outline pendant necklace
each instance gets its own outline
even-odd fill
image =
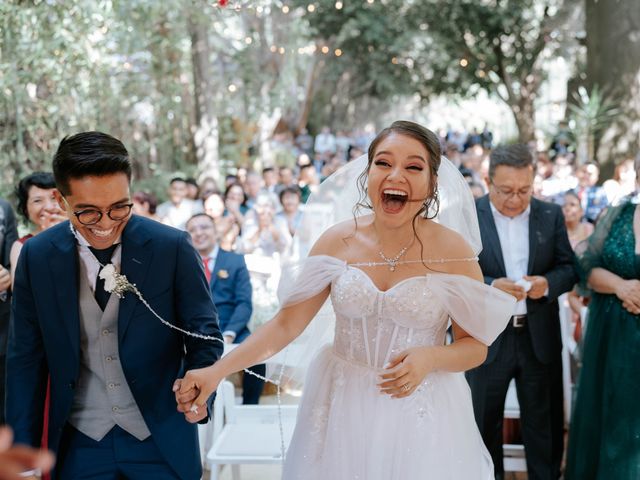
[[[395,257],[391,258],[385,256],[382,250],[379,251],[379,255],[389,267],[389,271],[395,271],[400,259],[405,255],[410,245],[406,245],[408,246],[403,247],[400,251]]]

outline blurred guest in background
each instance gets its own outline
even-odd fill
[[[612,179],[606,180],[602,186],[606,193],[610,205],[617,205],[626,196],[634,192],[636,188],[636,176],[634,166],[634,160],[631,158],[627,158],[616,166]]]
[[[160,221],[165,224],[183,230],[187,221],[193,214],[202,212],[202,206],[187,197],[188,191],[186,181],[180,177],[174,177],[170,182],[168,190],[169,200],[159,205],[157,209],[157,215]]]
[[[225,343],[232,344],[239,344],[250,335],[248,325],[252,312],[252,288],[248,270],[243,256],[223,249],[218,243],[215,223],[213,219],[206,214],[196,214],[187,223],[187,232],[191,235],[194,246],[201,256],[204,265],[205,275],[209,283],[212,296],[218,315],[218,321]],[[264,381],[250,374],[245,373],[243,377],[243,404],[258,404],[263,387]],[[264,377],[266,370],[265,364],[260,364],[249,369]]]
[[[578,181],[578,185],[575,190],[584,212],[585,219],[594,224],[600,212],[608,205],[608,199],[605,190],[597,184],[599,178],[600,170],[598,164],[594,162],[587,162],[579,167],[576,173]]]
[[[4,423],[5,383],[5,369],[7,349],[7,343],[10,315],[11,293],[12,277],[11,273],[10,252],[13,245],[18,238],[15,215],[12,208],[8,202],[0,198],[0,423]]]
[[[224,196],[225,207],[227,213],[234,217],[234,218],[241,229],[244,223],[245,215],[249,209],[247,205],[247,197],[241,184],[239,183],[235,183],[228,186],[225,191]]]
[[[286,222],[275,218],[276,210],[275,206],[269,196],[260,196],[257,200],[254,208],[248,215],[242,233],[242,244],[244,253],[253,253],[265,256],[272,256],[275,254],[283,254],[287,249],[291,242],[291,237]]]
[[[52,172],[35,172],[21,179],[15,191],[18,212],[23,218],[25,223],[31,227],[29,233],[16,240],[11,247],[10,259],[12,276],[12,283],[15,276],[15,270],[20,252],[24,243],[30,238],[58,223],[67,219],[66,214],[60,209],[54,195],[56,188],[55,182]]]
[[[293,236],[295,233],[300,223],[302,216],[302,212],[300,208],[301,200],[301,196],[300,189],[295,186],[291,187],[288,187],[281,191],[279,196],[282,207],[282,211],[277,213],[276,217],[285,220],[287,225],[289,233]]]
[[[569,191],[564,194],[564,200],[562,208],[564,216],[569,240],[572,247],[575,251],[577,244],[589,237],[593,231],[593,224],[583,219],[583,209],[577,194],[573,191]]]
[[[158,202],[154,194],[149,192],[142,191],[138,191],[133,194],[132,199],[133,206],[132,209],[134,214],[146,217],[147,218],[158,221],[158,217],[156,214]]]
[[[213,219],[216,228],[219,245],[223,249],[229,251],[235,250],[235,242],[240,232],[240,227],[237,222],[235,217],[225,210],[225,205],[222,196],[218,193],[212,193],[204,199],[204,207],[205,213]]]

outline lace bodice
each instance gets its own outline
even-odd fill
[[[334,349],[336,354],[352,362],[376,368],[382,368],[389,360],[402,351],[414,346],[443,344],[449,315],[429,286],[431,275],[412,277],[404,280],[386,291],[380,291],[373,283],[366,273],[358,268],[349,266],[332,282],[331,297],[336,318]]]
[[[335,257],[319,255],[309,257],[303,262],[289,265],[283,273],[278,292],[282,307],[286,307],[303,302],[319,294],[330,286],[331,298],[301,335],[288,347],[287,360],[293,366],[293,382],[301,385],[304,372],[316,353],[329,343],[333,343],[335,354],[352,363],[374,368],[381,368],[396,354],[412,346],[443,344],[448,318],[452,319],[469,334],[486,345],[490,345],[505,327],[515,304],[515,297],[463,275],[439,273],[407,278],[386,291],[380,291],[364,271]]]

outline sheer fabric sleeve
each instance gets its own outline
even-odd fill
[[[302,302],[313,297],[321,292],[339,275],[346,269],[346,263],[342,260],[330,256],[322,255],[308,257],[303,261],[290,264],[283,267],[281,279],[278,288],[278,297],[281,308],[291,306]]]
[[[505,328],[514,308],[516,301],[515,297],[483,283],[461,275],[438,274],[429,276],[429,286],[442,303],[449,316],[463,329],[485,345],[489,346]]]
[[[303,332],[268,364],[267,376],[271,379],[279,382],[290,390],[302,390],[306,372],[310,363],[320,350],[333,342],[335,325],[335,316],[330,300],[326,300],[323,306]],[[283,272],[278,289],[278,296],[281,308],[293,306],[317,295],[327,288],[346,268],[346,262],[330,256],[320,255],[308,257],[303,261],[283,267]]]
[[[602,267],[602,254],[605,242],[611,230],[612,225],[619,216],[628,205],[624,204],[616,207],[611,207],[598,222],[592,235],[587,239],[577,245],[575,251],[577,258],[578,273],[580,278],[580,287],[582,291],[588,290],[587,284],[587,280],[592,269]]]

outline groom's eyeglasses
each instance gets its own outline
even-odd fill
[[[73,213],[81,224],[86,225],[93,225],[98,223],[102,218],[104,214],[101,210],[95,209],[87,209],[76,212]],[[110,208],[106,211],[106,215],[112,220],[117,221],[123,220],[128,217],[132,209],[133,203],[117,205]]]

